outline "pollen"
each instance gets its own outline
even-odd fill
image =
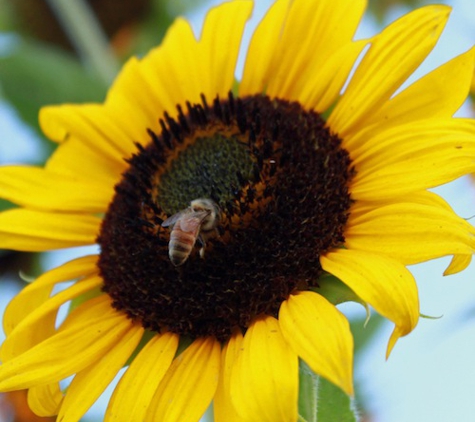
[[[101,247],[99,267],[104,280],[104,289],[113,299],[114,306],[148,329],[159,331],[165,329],[193,338],[211,335],[225,342],[236,326],[244,330],[258,314],[276,315],[281,304],[292,292],[317,286],[322,271],[319,258],[322,253],[342,245],[351,202],[349,184],[354,173],[348,153],[341,146],[341,140],[326,127],[325,122],[317,113],[304,110],[299,104],[260,95],[236,99],[231,93],[227,99],[216,98],[210,106],[203,96],[201,104],[186,104],[178,107],[178,117],[162,116],[160,134],[149,130],[150,142],[146,147],[137,144],[137,151],[129,161],[129,167],[115,188],[116,193],[105,216],[98,240]],[[191,202],[203,197],[218,205],[219,217],[215,234],[200,240],[199,224],[186,260],[181,266],[174,265],[169,258],[171,228],[161,226],[166,219],[189,208]]]

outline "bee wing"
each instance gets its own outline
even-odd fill
[[[161,225],[163,227],[168,227],[173,225],[183,216],[189,211],[187,210],[182,210],[164,220]]]
[[[197,232],[199,229],[204,219],[209,215],[209,211],[200,211],[196,212],[193,212],[183,217],[180,221],[180,227],[182,231],[189,232]]]

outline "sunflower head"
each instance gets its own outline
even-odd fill
[[[129,317],[140,320],[145,327],[159,332],[164,328],[193,338],[212,335],[224,342],[228,340],[235,327],[246,329],[254,318],[261,314],[277,316],[281,303],[293,292],[317,287],[322,270],[319,260],[321,253],[344,244],[343,232],[350,208],[349,182],[353,172],[348,153],[341,146],[341,140],[326,127],[324,121],[317,113],[305,110],[297,103],[259,95],[237,98],[230,94],[226,100],[215,99],[210,106],[204,98],[201,104],[186,104],[186,115],[179,106],[177,120],[165,115],[161,122],[162,131],[158,134],[150,131],[150,143],[136,152],[127,162],[131,165],[115,188],[116,192],[104,219],[98,241],[101,246],[99,267],[104,280],[104,289],[113,299],[115,308],[126,312]],[[209,198],[219,206],[219,221],[216,234],[205,241],[199,237],[206,231],[200,226],[193,231],[180,228],[170,230],[163,227],[163,221],[172,215],[193,216],[188,206],[197,198]],[[169,248],[181,248],[189,259],[178,267],[169,260]],[[174,233],[182,242],[170,243]]]
[[[366,4],[365,0],[276,0],[252,35],[240,81],[235,84],[235,69],[244,27],[253,7],[253,1],[233,0],[209,11],[199,38],[184,19],[178,19],[170,28],[161,46],[140,60],[132,58],[117,77],[103,104],[67,105],[42,108],[39,121],[45,134],[60,144],[43,168],[19,166],[0,167],[0,194],[20,207],[0,213],[0,248],[37,251],[98,244],[100,252],[65,263],[27,286],[10,304],[3,319],[7,338],[0,351],[0,391],[29,389],[29,404],[39,415],[59,415],[58,420],[79,420],[121,369],[128,366],[115,389],[106,414],[106,421],[121,421],[127,414],[138,420],[197,421],[213,401],[215,421],[297,421],[299,396],[299,358],[318,374],[352,395],[353,343],[348,321],[335,305],[349,298],[371,307],[395,324],[386,354],[400,338],[413,330],[419,319],[417,284],[406,266],[440,257],[454,256],[445,274],[466,269],[475,248],[475,229],[429,189],[475,171],[475,125],[472,120],[452,117],[467,95],[474,66],[474,50],[458,56],[401,91],[400,87],[435,46],[449,14],[447,6],[429,6],[409,13],[369,40],[353,40]],[[63,320],[57,316],[60,307],[73,301],[75,305]],[[76,281],[57,293],[52,287],[71,280]],[[65,391],[59,382],[75,375]]]

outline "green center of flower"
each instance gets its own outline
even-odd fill
[[[231,94],[226,101],[216,99],[210,107],[207,103],[188,105],[186,115],[180,108],[178,118],[163,117],[161,134],[150,133],[152,141],[129,160],[130,167],[116,187],[116,194],[105,217],[98,241],[101,247],[99,267],[104,280],[104,290],[112,297],[114,306],[149,329],[157,331],[165,329],[191,337],[211,335],[226,342],[235,326],[244,330],[258,314],[277,315],[280,305],[292,292],[318,286],[318,279],[322,272],[319,256],[330,249],[341,246],[351,201],[347,188],[353,172],[348,154],[341,146],[340,138],[330,132],[319,115],[302,109],[299,104],[258,95],[235,99]]]
[[[240,179],[250,180],[252,176],[253,162],[246,146],[235,136],[225,137],[217,132],[211,136],[198,138],[195,142],[182,151],[175,160],[171,162],[170,167],[160,178],[157,202],[167,214],[172,214],[189,206],[190,198],[219,198],[224,203],[232,199],[233,194],[229,186],[240,186]]]

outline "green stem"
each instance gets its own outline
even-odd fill
[[[317,405],[318,397],[317,392],[319,380],[319,377],[315,374],[312,371],[304,361],[299,360],[299,417],[298,422],[317,422]]]
[[[312,371],[304,361],[300,360],[299,365],[299,385],[298,422],[356,422],[358,419],[354,409],[352,401],[342,390],[325,379],[320,377],[312,372]]]
[[[51,8],[83,61],[95,71],[103,81],[110,85],[117,73],[119,68],[119,63],[110,48],[107,37],[88,3],[84,0],[47,0]]]

